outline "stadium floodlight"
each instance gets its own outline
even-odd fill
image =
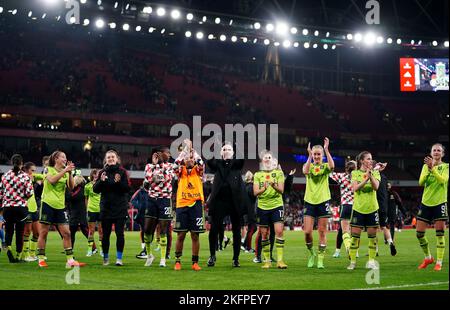
[[[283,46],[286,48],[290,48],[292,43],[290,42],[292,41],[286,40],[283,42]]]
[[[360,33],[356,33],[354,36],[355,43],[356,42],[361,42],[363,38],[362,34]]]
[[[100,29],[104,27],[105,23],[103,20],[104,19],[97,19],[95,23],[96,27]]]
[[[420,45],[422,45],[422,40],[419,40],[417,44]]]
[[[230,27],[233,23],[233,19],[231,19],[229,23]]]
[[[125,7],[125,10],[129,10],[130,6],[130,5],[128,2]]]
[[[141,26],[136,26],[135,30],[137,31],[135,32],[140,32],[142,28]]]
[[[156,12],[159,17],[161,17],[165,16],[166,12],[165,8],[159,7],[161,8],[158,8]]]
[[[165,30],[167,29],[163,28],[160,33],[163,34],[167,31]]]
[[[231,40],[233,43],[237,42],[238,38],[236,36],[232,36],[231,39]]]
[[[449,41],[444,41],[444,47],[449,48]]]
[[[392,44],[393,43],[393,39],[392,38],[388,38],[387,41],[388,44]]]
[[[15,9],[11,11],[11,13],[12,15],[16,15],[18,11],[19,10]]]
[[[97,2],[98,6],[101,6],[102,4],[102,0],[98,0]],[[128,8],[127,7],[127,9],[128,9]]]
[[[289,26],[284,22],[278,22],[276,26],[276,33],[281,36],[285,36],[287,35],[289,30]]]
[[[221,42],[222,40],[222,42],[226,41],[226,35],[223,34],[219,36],[221,37],[219,38]]]
[[[60,21],[61,17],[59,14],[56,18],[57,21]]]
[[[29,11],[28,16],[29,17],[31,18],[33,14],[32,11]]]
[[[384,38],[382,36],[378,36],[376,40],[378,44],[382,44],[384,42]]]
[[[86,18],[85,20],[84,18],[83,24],[84,26],[88,26],[90,24],[90,20]]]
[[[214,35],[213,34],[209,34],[208,37],[209,40],[213,40],[214,39]]]
[[[410,43],[411,45],[415,45],[415,40],[411,40]]]
[[[334,50],[336,49],[336,45],[332,45],[331,49]]]
[[[306,36],[307,36],[309,32],[308,29],[303,29],[302,32],[303,35]]]
[[[347,39],[348,40],[353,40],[353,34],[349,33],[349,35],[348,33],[346,37]]]
[[[205,23],[207,20],[207,16],[203,16],[202,21]]]
[[[259,22],[255,22],[257,23],[254,23],[254,29],[258,30],[261,29],[261,24]]]
[[[316,43],[315,44],[314,42],[313,47],[315,50],[318,46],[318,44]]]
[[[189,13],[186,15],[186,19],[189,21],[192,21],[194,17],[195,16],[191,13]]]
[[[116,23],[113,22],[109,24],[109,26],[111,29],[115,29],[117,27]]]
[[[3,13],[4,10],[3,7],[0,6],[0,14]]]
[[[326,35],[327,39],[330,35],[330,32],[327,32]]]
[[[265,38],[264,43],[266,46],[270,45],[270,40],[268,39],[266,39]]]
[[[82,4],[86,4],[87,0],[80,0],[81,5]]]
[[[364,43],[369,46],[372,46],[376,41],[376,37],[374,33],[370,32],[368,32],[364,37]]]
[[[435,48],[438,44],[438,43],[435,39],[432,43],[432,44]]]
[[[397,43],[399,46],[402,42],[402,41],[399,37],[399,39],[397,39]]]
[[[215,17],[215,24],[220,24],[221,20],[218,16],[216,19]]]
[[[318,34],[320,34],[318,30],[317,29],[314,33],[314,37],[315,35],[316,37],[320,35]]]
[[[72,18],[71,16],[69,20],[70,24],[75,24],[76,23],[76,19],[73,15]]]
[[[180,18],[181,14],[179,10],[175,9],[171,11],[171,15],[172,19],[177,20]]]
[[[128,31],[130,29],[130,25],[126,23],[122,25],[124,26],[121,28],[125,31]]]
[[[151,27],[149,27],[149,33],[153,33],[156,29],[157,28]]]
[[[192,32],[190,31],[186,31],[185,34],[186,37],[189,38],[192,36]]]
[[[298,48],[300,44],[298,43],[300,42],[294,42],[293,46],[296,48]]]
[[[42,16],[42,19],[45,19],[47,14],[45,12]]]
[[[276,41],[275,43],[274,41],[274,46],[279,47],[280,45],[280,43]]]
[[[242,39],[243,43],[247,43],[248,41],[247,37],[242,37]]]
[[[116,1],[114,5],[114,9],[117,9],[119,4],[117,1]]]
[[[327,50],[328,48],[328,44],[324,44],[323,47],[323,49]]]
[[[304,48],[307,49],[311,48],[310,47],[310,43],[309,42],[305,42],[304,44]]]
[[[296,27],[292,27],[290,30],[291,34],[296,35],[298,33],[298,29]]]
[[[57,4],[60,0],[45,0],[45,3],[48,5],[52,5],[52,6]]]
[[[200,40],[201,40],[205,37],[204,36],[203,32],[197,32],[196,34],[196,38]]]
[[[266,25],[266,31],[268,32],[272,32],[275,28],[273,24],[270,23]]]
[[[153,10],[151,6],[147,6],[143,8],[143,13],[148,14],[150,14],[154,11]]]
[[[253,41],[254,45],[255,44],[259,41],[258,40],[256,37]]]

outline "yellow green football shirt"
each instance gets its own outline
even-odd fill
[[[283,201],[282,194],[275,190],[272,186],[268,186],[264,193],[258,196],[258,208],[265,210],[270,210],[278,208],[283,206]],[[261,190],[264,186],[264,182],[275,183],[276,186],[280,183],[284,183],[284,176],[282,170],[273,170],[271,171],[259,171],[255,173],[254,178],[254,184],[258,185]]]
[[[321,204],[330,200],[331,200],[331,195],[329,187],[329,174],[332,173],[328,163],[316,164],[312,163],[310,166],[310,170],[308,175],[306,175],[306,187],[304,201],[310,204],[315,205]]]
[[[100,204],[101,194],[98,194],[93,191],[93,182],[89,182],[84,188],[84,194],[85,196],[88,200],[88,204],[87,208],[89,213],[90,212],[99,213],[100,211]]]
[[[448,183],[449,175],[449,163],[441,163],[440,165],[436,166],[430,171],[427,165],[423,166],[419,181],[420,186],[424,186],[424,190],[422,198],[422,204],[429,207],[433,207],[441,205],[447,202]]]
[[[65,173],[64,176],[59,179],[55,184],[51,184],[46,177],[44,179],[44,184],[42,196],[41,200],[50,206],[55,209],[65,209],[65,191],[69,177],[68,173]],[[50,175],[53,176],[59,173],[54,167],[47,167],[47,172],[45,176]]]
[[[28,209],[29,212],[36,212],[37,210],[37,204],[34,193],[27,201]],[[44,175],[42,174],[33,174],[33,181],[40,181],[44,179]]]
[[[373,188],[369,180],[364,187],[354,193],[354,199],[353,210],[354,210],[362,214],[369,214],[374,212],[379,209],[376,192]],[[360,183],[368,178],[367,172],[359,170],[352,171],[352,183],[355,181]],[[372,174],[378,181],[382,180],[379,171],[373,171]]]

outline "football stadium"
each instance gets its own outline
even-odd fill
[[[448,220],[449,66],[449,2],[444,0],[381,1],[349,0],[229,0],[225,1],[177,0],[155,2],[135,0],[0,0],[0,290],[59,290],[194,291],[197,295],[209,291],[257,292],[363,290],[449,290]],[[274,304],[261,295],[228,296],[222,304]],[[180,305],[204,302],[188,295],[177,300]]]

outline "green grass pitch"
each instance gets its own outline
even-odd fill
[[[235,290],[337,290],[360,289],[445,290],[449,290],[448,247],[446,253],[442,272],[435,272],[432,265],[426,270],[417,270],[417,266],[422,261],[423,255],[415,236],[415,232],[411,230],[396,233],[398,254],[395,258],[390,256],[388,246],[381,242],[378,260],[380,264],[379,285],[370,285],[366,283],[366,275],[368,271],[364,268],[367,260],[367,236],[363,234],[357,270],[347,271],[348,260],[344,255],[337,259],[331,257],[334,251],[336,233],[329,233],[328,238],[328,247],[324,270],[306,268],[307,255],[304,243],[304,236],[302,232],[286,232],[285,262],[289,265],[288,270],[279,270],[275,268],[263,271],[260,264],[252,263],[253,254],[242,252],[240,258],[241,268],[231,268],[232,247],[228,247],[223,251],[217,253],[217,265],[211,269],[205,265],[209,255],[207,234],[202,234],[201,241],[200,266],[204,269],[196,273],[190,269],[191,252],[190,247],[190,236],[186,238],[183,260],[183,271],[173,271],[174,244],[167,268],[159,267],[159,253],[152,267],[144,267],[144,261],[134,258],[140,249],[139,233],[135,232],[127,232],[123,267],[115,267],[115,235],[112,236],[112,250],[110,254],[111,266],[103,267],[101,256],[86,257],[87,241],[81,233],[77,234],[75,253],[77,259],[89,265],[80,269],[80,285],[67,285],[66,280],[65,255],[61,254],[62,244],[58,234],[50,232],[47,252],[49,268],[43,270],[38,267],[36,262],[31,263],[9,264],[4,251],[0,255],[0,290],[32,289],[67,290]],[[427,235],[433,255],[436,255],[435,236],[434,230],[428,230]],[[315,247],[319,238],[315,233]],[[379,239],[384,240],[381,233]]]

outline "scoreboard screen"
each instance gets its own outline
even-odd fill
[[[401,92],[435,91],[433,92],[441,91],[449,91],[449,59],[433,58],[400,58],[400,74]]]

